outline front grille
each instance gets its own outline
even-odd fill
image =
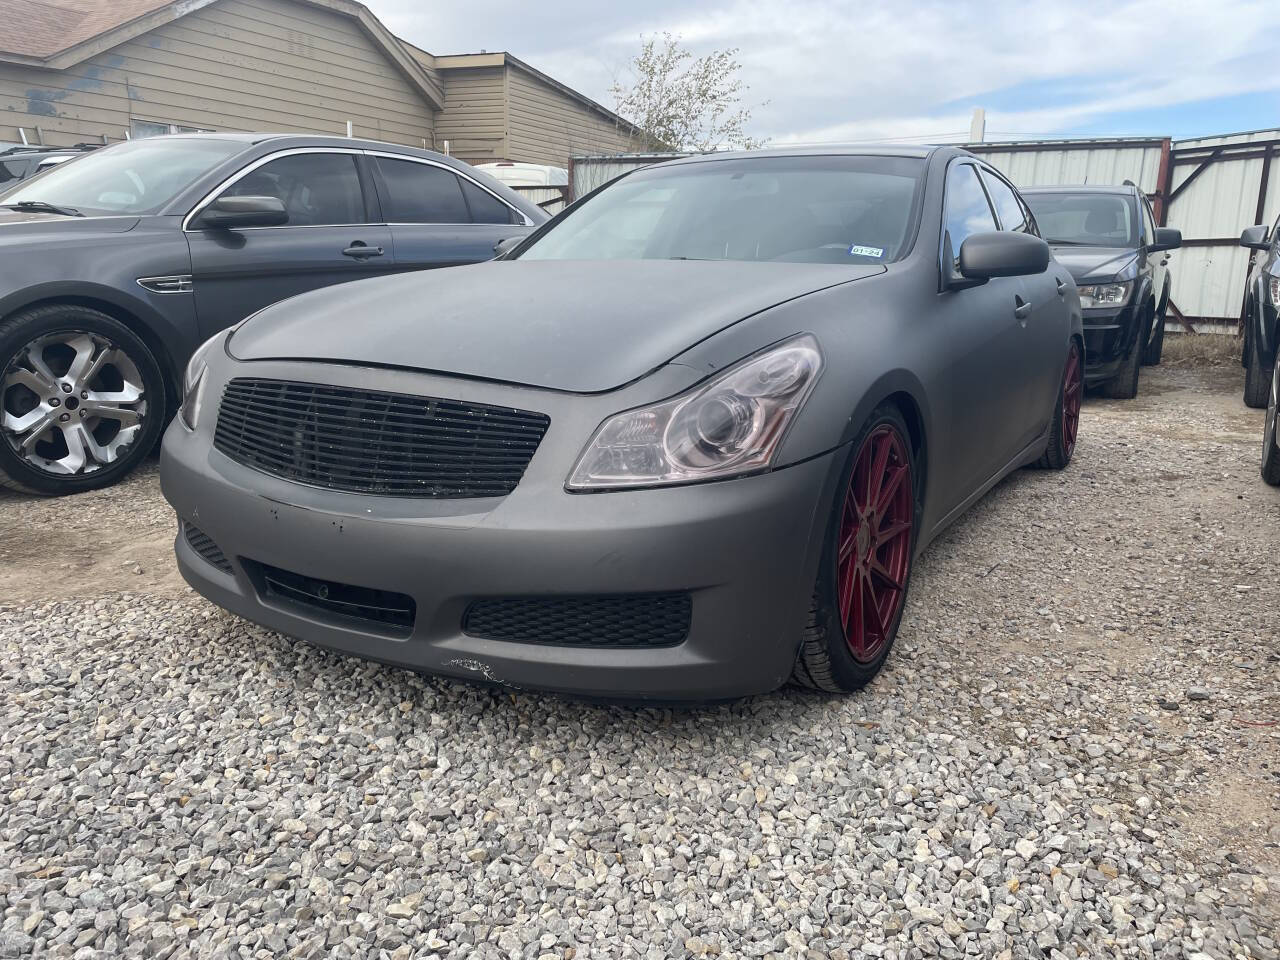
[[[280,380],[236,378],[224,389],[214,439],[215,448],[237,462],[288,480],[334,490],[396,497],[461,498],[506,496],[516,487],[550,423],[547,415],[505,407],[418,396]]]
[[[206,534],[194,525],[184,521],[182,525],[185,538],[190,547],[207,562],[223,572],[229,574],[233,572],[232,565],[217,544]]]
[[[328,619],[343,622],[357,621],[362,625],[371,625],[383,632],[398,636],[409,636],[414,623],[416,608],[412,598],[403,594],[313,578],[253,561],[243,561],[264,602],[273,600],[289,606],[298,606],[322,614]]]
[[[470,636],[522,643],[611,648],[672,646],[683,642],[688,635],[691,617],[691,599],[687,593],[556,598],[552,597],[495,598],[472,601],[464,614],[463,631]]]

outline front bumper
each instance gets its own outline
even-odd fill
[[[1085,380],[1087,384],[1092,385],[1114,377],[1132,349],[1141,349],[1137,342],[1141,335],[1140,324],[1141,312],[1131,303],[1116,311],[1100,310],[1083,310],[1083,327],[1086,359]]]
[[[176,543],[177,564],[188,583],[219,606],[283,633],[354,655],[436,674],[606,698],[679,701],[723,699],[775,689],[792,670],[814,583],[842,450],[761,476],[692,486],[574,495],[562,489],[569,465],[562,454],[591,434],[581,428],[562,445],[554,434],[563,419],[550,409],[553,424],[519,486],[505,498],[477,500],[411,500],[326,491],[291,483],[240,465],[211,447],[209,426],[194,434],[175,420],[164,439],[161,466],[162,489],[180,519],[205,532],[231,562],[226,573],[197,553],[180,533]],[[464,614],[472,600],[499,597],[547,597],[651,594],[687,591],[693,607],[687,638],[675,646],[607,648],[524,643],[471,636],[463,631]],[[416,618],[408,635],[394,636],[277,600],[261,588],[255,562],[325,581],[405,594],[416,604]],[[540,404],[525,392],[519,403],[534,410],[575,399],[542,395]],[[332,366],[314,376],[334,377]]]

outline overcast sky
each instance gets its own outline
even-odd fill
[[[448,0],[364,0],[392,31],[434,54],[505,50],[611,108],[610,84],[625,72],[642,35],[664,30],[680,36],[694,52],[738,47],[750,104],[769,101],[754,109],[749,132],[781,143],[889,139],[964,139],[975,106],[987,108],[987,139],[1168,134],[1179,137],[1280,126],[1280,4],[1275,0],[1090,0],[1039,4],[1026,0],[875,3],[834,0],[711,0],[697,4],[657,0],[640,3],[575,0],[489,0],[483,3]]]

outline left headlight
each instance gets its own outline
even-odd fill
[[[723,479],[768,469],[789,425],[810,394],[822,368],[822,356],[815,338],[805,333],[748,358],[685,393],[653,405],[622,412],[604,421],[584,450],[566,484],[568,490],[620,489]]]
[[[1127,302],[1133,282],[1084,285],[1077,286],[1082,309],[1090,309],[1122,306]]]
[[[201,344],[192,355],[184,372],[183,381],[183,398],[179,410],[179,417],[188,430],[194,430],[199,414],[203,391],[208,355],[213,346],[227,335],[227,330],[222,330]]]

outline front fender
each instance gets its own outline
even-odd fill
[[[188,294],[153,294],[139,286],[137,295],[109,286],[89,281],[65,280],[38,283],[11,292],[0,298],[0,320],[35,304],[68,301],[95,305],[131,326],[143,339],[159,349],[162,355],[156,358],[175,377],[197,345],[199,336],[195,316],[193,298]],[[152,301],[164,297],[163,309]]]
[[[1268,286],[1271,274],[1260,270],[1251,292],[1253,307],[1245,322],[1252,324],[1254,341],[1258,346],[1259,355],[1267,366],[1274,363],[1280,332],[1276,309],[1270,305]]]

